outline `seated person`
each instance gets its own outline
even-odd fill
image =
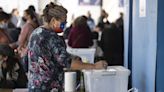
[[[22,88],[27,87],[27,78],[22,66],[19,61],[15,56],[15,53],[14,52],[8,45],[0,44],[0,88]]]

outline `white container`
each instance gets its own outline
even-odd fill
[[[76,72],[65,72],[64,83],[65,81],[64,85],[64,89],[65,87],[64,92],[75,92],[76,88]]]
[[[84,76],[85,88],[86,92],[127,92],[128,90],[128,78],[130,74],[130,71],[127,69],[121,66],[110,66],[105,70],[83,70]]]
[[[76,55],[82,58],[82,61],[85,63],[94,63],[94,57],[96,49],[94,48],[72,48],[68,47],[67,50],[67,52],[72,53],[70,54]]]

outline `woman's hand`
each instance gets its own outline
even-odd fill
[[[106,69],[108,65],[106,61],[102,60],[101,60],[94,64],[84,63],[79,59],[77,58],[75,59],[73,59],[71,65],[71,69],[76,70],[89,69]]]
[[[97,62],[93,65],[95,65],[95,69],[106,69],[108,65],[108,64],[105,60],[101,60]]]

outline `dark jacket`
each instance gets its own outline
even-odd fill
[[[115,24],[112,23],[110,27],[109,28],[105,28],[102,33],[101,40],[99,44],[102,49],[104,53],[104,56],[107,61],[108,63],[109,61],[109,65],[123,65],[123,35],[122,31],[121,31],[117,28]]]

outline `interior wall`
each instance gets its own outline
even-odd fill
[[[108,19],[110,22],[115,22],[118,17],[120,17],[120,12],[121,12],[125,11],[123,10],[124,4],[123,6],[119,6],[119,5],[121,2],[121,0],[103,0],[102,5],[104,6],[101,8],[105,9],[108,14],[109,14]]]
[[[71,22],[72,20],[72,18],[73,14],[75,19],[78,16],[82,15],[86,15],[88,10],[89,11],[90,11],[94,20],[95,20],[95,21],[97,25],[98,17],[100,16],[100,12],[101,8],[100,6],[96,6],[84,5],[82,6],[78,4],[79,0],[58,0],[58,2],[62,4],[62,5],[68,9],[68,22]],[[123,12],[123,7],[119,7],[120,0],[103,0],[102,3],[103,6],[101,7],[106,10],[106,11],[109,15],[108,20],[111,22],[115,22],[115,20],[119,17],[120,17],[119,13],[122,12]]]
[[[11,0],[0,0],[0,7],[2,7],[4,11],[8,12],[9,14],[11,12],[13,8],[17,8],[19,6],[18,3],[19,0],[15,0],[15,1],[11,3]]]
[[[23,11],[30,5],[34,5],[36,9],[36,13],[37,12],[41,14],[42,14],[42,12],[46,4],[49,4],[47,3],[57,1],[57,3],[62,5],[68,9],[68,25],[70,25],[70,23],[74,20],[72,20],[73,18],[72,17],[76,18],[78,16],[82,15],[86,15],[88,10],[89,11],[90,11],[94,20],[95,20],[95,21],[97,25],[98,18],[100,15],[101,6],[99,5],[79,5],[79,0],[14,0],[14,2],[11,2],[11,0],[0,0],[0,6],[4,8],[5,11],[9,13],[11,12],[13,8],[18,8],[18,9],[20,12],[21,17],[23,15]],[[119,16],[119,12],[122,12],[123,10],[123,8],[118,6],[120,5],[119,4],[120,0],[103,0],[103,6],[102,8],[106,10],[109,15],[108,19],[110,22],[114,22]]]
[[[56,0],[37,0],[38,4],[38,10],[39,14],[40,14],[44,13],[42,12],[46,5],[50,3],[50,2],[54,2]]]
[[[59,3],[65,7],[68,11],[67,17],[68,25],[70,25],[70,24],[73,20],[74,19],[79,16],[82,15],[86,15],[88,10],[89,12],[90,10],[93,19],[94,19],[97,24],[97,21],[100,14],[100,6],[95,6],[83,5],[79,5],[79,1],[78,3],[79,0],[58,0]]]
[[[27,0],[29,1],[25,0],[13,0],[15,1],[9,0],[0,0],[0,5],[4,10],[5,12],[10,13],[11,13],[12,9],[14,8],[18,8],[19,11],[21,16],[23,15],[23,11],[28,8],[29,5],[34,5],[36,9],[37,13],[38,11],[38,0]]]

